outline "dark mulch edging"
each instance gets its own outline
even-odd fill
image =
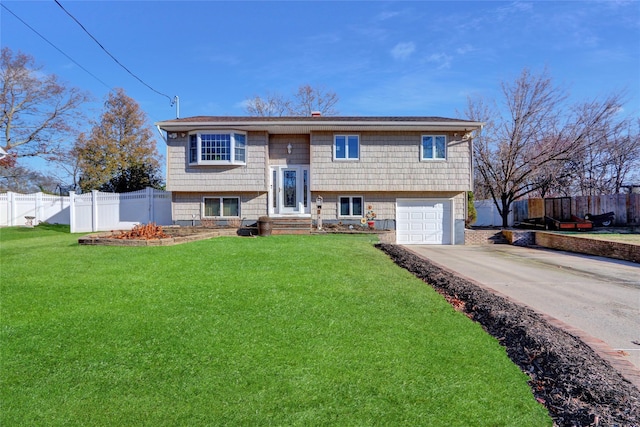
[[[640,391],[624,378],[582,341],[566,332],[551,325],[531,309],[517,305],[443,269],[399,246],[379,243],[377,247],[389,255],[395,262],[432,286],[446,298],[455,307],[480,324],[505,347],[510,358],[531,378],[529,383],[537,400],[546,406],[557,426],[640,426]]]

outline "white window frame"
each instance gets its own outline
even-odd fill
[[[337,199],[337,218],[363,218],[365,215],[365,201],[363,196],[359,195],[340,195]],[[361,198],[361,208],[362,212],[358,215],[353,213],[353,198]],[[349,215],[342,215],[341,210],[341,199],[348,198],[349,200]]]
[[[360,140],[360,134],[335,134],[333,138],[333,161],[341,161],[352,162],[360,160],[361,147]],[[357,157],[349,157],[349,146],[348,141],[350,137],[356,137],[358,144],[358,153]],[[337,145],[337,137],[345,137],[345,158],[338,158],[336,149]]]
[[[201,218],[240,218],[241,214],[241,201],[240,197],[236,196],[202,196],[201,214]],[[206,216],[206,199],[218,199],[220,203],[220,214],[222,215],[216,216]],[[234,216],[224,216],[224,199],[236,199],[238,208],[238,215]]]
[[[448,153],[447,139],[446,135],[442,134],[435,135],[433,134],[429,134],[427,135],[422,135],[420,141],[420,161],[446,161]],[[425,157],[424,140],[427,137],[432,138],[432,152],[434,157]],[[435,157],[435,156],[437,152],[436,147],[437,147],[436,140],[440,137],[444,138],[444,157]]]
[[[187,145],[187,160],[190,165],[246,165],[247,151],[247,132],[231,130],[216,130],[214,131],[197,131],[189,133]],[[228,135],[230,139],[229,154],[229,159],[221,160],[202,160],[202,135]],[[192,136],[196,136],[196,160],[192,162]],[[244,149],[244,160],[239,160],[236,158],[237,150],[242,148]],[[240,135],[244,136],[244,147],[242,147],[236,139],[236,135]]]

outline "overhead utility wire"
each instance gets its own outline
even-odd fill
[[[141,83],[154,92],[169,99],[172,105],[174,105],[175,99],[155,89],[145,82],[140,78],[133,73],[126,67],[105,48],[75,17],[62,6],[58,0],[54,0],[57,5],[70,17],[84,30],[86,34],[90,36],[99,46],[102,50],[106,53],[121,67],[128,73],[135,78]]]
[[[32,31],[49,44],[58,51],[75,64],[88,74],[94,78],[106,87],[106,88],[111,89],[111,87],[99,78],[89,71],[67,54],[50,41],[18,16],[14,12],[7,8],[5,4],[0,3],[0,5]]]

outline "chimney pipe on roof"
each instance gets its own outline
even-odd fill
[[[312,111],[311,114],[312,117],[321,117],[322,115],[323,114],[319,111]]]

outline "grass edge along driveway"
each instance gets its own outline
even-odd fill
[[[83,247],[63,227],[39,226],[34,229],[16,228],[0,229],[1,355],[0,371],[1,425],[152,425],[272,425],[295,426],[326,425],[533,426],[552,425],[545,409],[535,401],[523,373],[509,360],[500,344],[463,315],[454,311],[435,291],[399,267],[372,246],[370,236],[274,236],[266,238],[221,238],[168,247]]]

